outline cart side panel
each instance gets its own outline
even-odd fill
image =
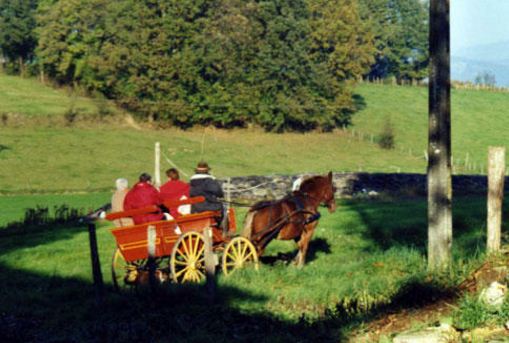
[[[175,242],[178,237],[174,232],[176,225],[174,221],[164,221],[158,222],[146,223],[134,226],[114,229],[111,231],[115,237],[118,246],[126,261],[130,262],[135,260],[148,258],[148,226],[154,226],[156,230],[155,249],[155,257],[170,255],[173,244],[171,237],[165,237],[166,235],[171,236],[170,231],[175,238]]]

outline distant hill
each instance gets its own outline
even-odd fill
[[[489,72],[495,75],[497,86],[509,87],[509,41],[491,44],[479,45],[460,49],[451,56],[451,76],[453,80],[464,81],[469,81],[473,82],[476,76],[484,72]]]

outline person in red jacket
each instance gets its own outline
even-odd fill
[[[189,193],[190,185],[180,180],[178,169],[173,168],[166,170],[166,174],[169,180],[165,184],[160,187],[160,196],[162,201],[173,200],[180,200],[185,198],[189,198]],[[172,217],[176,218],[182,214],[178,212],[177,206],[173,208],[169,208],[170,214]]]
[[[126,194],[124,202],[124,210],[132,210],[154,205],[160,205],[161,201],[159,192],[151,183],[151,176],[146,173],[142,173],[139,178],[139,182],[134,185],[130,191]],[[164,216],[161,210],[157,211],[159,212],[133,216],[132,218],[135,224],[140,224],[149,222],[162,220]]]

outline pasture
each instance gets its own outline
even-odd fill
[[[110,261],[115,242],[106,223],[97,229],[103,275],[109,288],[100,311],[94,305],[87,231],[85,227],[61,225],[18,235],[10,234],[0,239],[1,296],[0,311],[10,315],[4,321],[10,321],[17,330],[5,333],[20,339],[31,337],[86,341],[102,337],[107,340],[128,341],[136,340],[147,341],[160,337],[197,342],[238,339],[252,341],[337,341],[349,336],[350,331],[359,328],[386,307],[419,305],[441,294],[460,282],[479,262],[483,256],[485,235],[485,204],[482,198],[460,198],[454,202],[454,268],[446,275],[428,275],[425,269],[426,205],[423,199],[387,202],[340,201],[338,211],[332,215],[322,211],[323,216],[313,240],[307,265],[301,270],[286,262],[296,249],[292,242],[275,242],[270,245],[259,272],[246,270],[230,278],[219,276],[219,298],[217,304],[209,305],[200,287],[164,287],[160,297],[143,293],[136,295],[118,295],[111,292]],[[109,195],[105,194],[69,196],[67,206],[100,206]],[[34,206],[38,197],[16,197],[1,197],[2,207],[9,202]],[[242,221],[244,214],[240,209],[237,220]],[[39,201],[46,201],[43,195]]]
[[[230,176],[334,171],[405,172],[424,173],[426,168],[424,152],[427,148],[427,89],[420,87],[362,84],[357,87],[359,110],[353,117],[353,125],[346,130],[338,129],[330,133],[313,132],[304,134],[296,133],[274,134],[263,132],[257,128],[226,130],[198,128],[185,131],[169,128],[157,128],[147,125],[131,125],[119,114],[104,120],[96,116],[99,107],[94,99],[77,98],[76,106],[82,109],[76,123],[66,124],[65,114],[72,102],[66,92],[41,85],[36,80],[0,75],[0,114],[9,114],[0,128],[0,194],[85,192],[110,190],[116,177],[124,176],[133,181],[141,171],[152,172],[154,142],[161,141],[163,155],[162,162],[163,168],[170,167],[166,157],[190,174],[197,161],[204,158],[212,165],[214,175],[221,177]],[[503,130],[509,123],[504,111],[509,101],[507,94],[487,91],[452,90],[452,141],[454,172],[458,174],[485,172],[488,145],[508,145],[508,139]],[[388,118],[392,123],[396,147],[392,150],[381,149],[376,142]],[[10,122],[13,112],[17,117]]]
[[[3,336],[13,340],[93,341],[99,338],[106,341],[159,341],[162,337],[178,341],[340,341],[387,309],[418,306],[446,293],[465,278],[484,258],[486,205],[483,197],[454,198],[454,267],[445,275],[428,275],[425,262],[426,240],[426,203],[424,199],[381,201],[341,200],[336,214],[324,214],[312,242],[307,265],[301,271],[288,262],[296,249],[292,242],[275,242],[270,245],[259,273],[247,270],[229,278],[219,276],[219,297],[217,303],[209,305],[201,287],[166,285],[160,295],[139,294],[128,296],[111,293],[110,263],[114,242],[107,223],[100,223],[98,234],[102,271],[109,290],[100,309],[94,302],[86,227],[75,224],[59,224],[43,227],[26,227],[19,232],[3,229],[10,223],[22,220],[25,208],[46,207],[51,211],[61,205],[88,210],[108,203],[115,178],[126,177],[132,182],[143,171],[153,172],[153,142],[161,141],[163,169],[170,166],[166,157],[190,174],[199,159],[207,159],[217,177],[329,171],[408,172],[424,173],[426,166],[424,155],[427,142],[427,97],[426,88],[363,84],[357,88],[360,111],[353,116],[353,126],[332,132],[269,134],[255,128],[225,130],[198,128],[185,131],[129,122],[118,113],[105,120],[96,114],[103,105],[92,99],[70,96],[64,91],[40,85],[35,80],[0,75],[0,209],[0,283],[0,323],[6,328]],[[455,173],[478,173],[489,145],[508,145],[502,128],[508,124],[503,111],[508,102],[506,95],[487,91],[454,90],[452,94],[453,118],[452,132]],[[382,150],[375,141],[389,118],[394,129],[396,149]],[[81,117],[70,123],[65,114],[77,107]],[[246,213],[240,208],[237,217],[240,223]],[[465,165],[467,153],[470,165]]]

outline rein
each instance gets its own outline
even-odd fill
[[[291,223],[305,224],[305,225],[317,220],[322,216],[317,210],[317,212],[313,212],[305,209],[302,200],[293,194],[292,196],[288,197],[288,200],[293,202],[296,206],[296,210],[285,214],[276,220],[274,224],[270,225],[261,231],[252,236],[252,239],[256,240],[256,239],[273,230],[264,240],[269,239],[269,240],[283,229],[284,225]],[[298,213],[308,214],[312,215],[303,221],[298,221],[292,222],[291,218]],[[301,192],[301,194],[306,195],[306,194]]]

